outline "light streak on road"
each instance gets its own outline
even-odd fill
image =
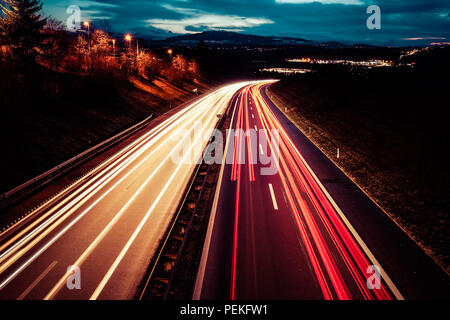
[[[0,297],[10,299],[21,297],[36,299],[62,299],[129,298],[133,296],[151,258],[169,223],[195,167],[193,162],[172,162],[171,155],[184,140],[177,140],[176,136],[182,130],[194,138],[185,157],[198,158],[209,140],[209,136],[219,120],[216,114],[223,114],[235,93],[241,88],[253,82],[244,82],[226,86],[200,99],[171,116],[99,165],[86,177],[76,182],[65,192],[50,201],[45,209],[41,208],[30,214],[27,218],[0,234]],[[66,270],[68,265],[76,265],[81,268],[83,276],[82,290],[69,291],[64,285],[67,278]],[[194,135],[195,123],[202,123],[202,135]],[[49,260],[59,262],[48,270]]]
[[[260,93],[261,85],[255,85],[252,91],[258,113],[266,130],[276,128],[280,130],[280,176],[284,190],[290,199],[291,209],[295,214],[299,229],[307,230],[312,239],[319,257],[325,267],[324,269],[317,265],[316,275],[320,281],[324,281],[323,272],[327,272],[331,285],[323,283],[321,284],[325,298],[330,298],[330,287],[334,289],[338,299],[351,299],[351,295],[343,278],[342,273],[337,266],[322,232],[318,226],[320,222],[324,224],[327,234],[331,238],[345,264],[365,299],[391,299],[389,291],[384,284],[380,290],[369,290],[366,285],[365,273],[370,263],[322,191],[308,169],[305,165],[300,153],[276,118],[268,107]],[[313,205],[313,211],[304,198],[305,193]],[[320,221],[316,221],[318,213]],[[312,260],[317,258],[312,256]]]
[[[272,184],[268,184],[271,197],[273,203],[274,209],[275,210],[277,211],[278,210],[278,206],[275,195]]]
[[[385,282],[379,290],[369,290],[366,284],[366,269],[374,263],[369,261],[367,252],[363,251],[360,245],[362,240],[357,241],[353,236],[347,225],[318,184],[318,179],[313,176],[312,171],[307,165],[301,154],[277,119],[268,107],[260,93],[261,86],[256,85],[253,91],[260,116],[266,119],[266,124],[280,130],[282,154],[281,158],[282,170],[290,181],[290,187],[294,192],[301,211],[317,246],[321,249],[321,258],[325,261],[326,269],[331,277],[331,281],[339,299],[347,299],[351,298],[340,273],[333,262],[333,258],[327,251],[327,246],[316,224],[313,211],[319,215],[320,221],[325,225],[327,233],[331,238],[345,264],[348,269],[346,271],[350,273],[365,299],[390,299],[394,296],[399,299],[404,298],[386,274],[383,278]],[[305,191],[314,208],[312,211],[298,190]],[[290,192],[284,182],[286,192]],[[294,173],[295,179],[292,175],[288,173]]]
[[[291,202],[291,209],[296,216],[299,228],[307,228],[322,262],[325,266],[324,270],[318,265],[317,276],[322,281],[324,271],[328,274],[333,289],[339,299],[351,299],[351,295],[342,277],[342,273],[338,268],[323,235],[318,226],[314,213],[319,214],[320,221],[325,225],[327,233],[332,239],[355,282],[366,299],[390,299],[391,297],[385,285],[379,290],[370,291],[366,285],[365,273],[370,263],[330,203],[305,165],[300,153],[276,118],[266,104],[260,93],[261,86],[255,85],[252,91],[258,113],[266,129],[275,128],[280,130],[281,143],[280,162],[280,177],[283,183],[283,187]],[[314,214],[302,195],[301,191],[308,196],[308,200],[313,203]],[[322,284],[324,296],[330,298],[329,286]]]
[[[266,150],[267,155],[276,153],[270,141],[274,141],[273,131],[279,132],[279,157],[277,174],[270,176],[255,175],[263,165],[252,162],[240,163],[236,162],[247,149],[249,160],[258,155],[252,155],[251,141],[243,139],[244,134],[239,134],[234,137],[235,148],[225,150],[233,153],[234,162],[224,172],[230,172],[230,179],[223,179],[216,194],[218,198],[213,209],[215,225],[214,230],[230,230],[229,270],[223,269],[224,275],[216,274],[219,266],[228,265],[222,259],[228,255],[217,254],[217,250],[227,250],[226,238],[221,233],[216,238],[213,234],[207,238],[195,290],[195,298],[217,299],[217,292],[226,291],[225,284],[217,281],[218,277],[226,278],[229,272],[229,299],[257,299],[263,293],[262,297],[278,298],[275,293],[280,294],[277,282],[286,279],[283,283],[302,288],[309,271],[312,276],[307,279],[309,287],[318,289],[316,298],[348,300],[353,299],[403,299],[402,295],[387,274],[382,271],[381,288],[374,290],[367,287],[367,268],[372,265],[382,268],[369,249],[320,182],[269,106],[263,93],[270,82],[249,85],[242,90],[235,108],[236,118],[231,127],[237,131],[254,129],[264,132],[269,146]],[[280,262],[271,260],[270,255],[282,260],[295,258],[298,264],[295,268],[283,263],[283,270],[275,269],[273,274],[269,273],[272,267]],[[290,244],[289,256],[283,256],[281,252],[287,240]],[[223,212],[234,212],[232,228]],[[263,233],[270,226],[274,226],[279,233]],[[269,192],[264,193],[270,202],[260,195],[262,190],[267,190],[269,185]],[[275,199],[275,193],[283,194],[283,199]],[[234,198],[233,211],[230,202],[230,198]],[[243,179],[248,172],[250,179]],[[260,144],[260,155],[264,154]],[[298,272],[299,268],[303,270],[303,274]],[[273,215],[275,209],[279,214]]]

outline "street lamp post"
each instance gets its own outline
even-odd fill
[[[129,48],[131,48],[131,46],[132,36],[130,34],[126,34],[124,38],[125,40],[128,44]]]
[[[91,50],[90,37],[90,23],[87,21],[86,21],[82,24],[87,28],[88,32],[88,46],[89,54]]]
[[[128,49],[129,47],[127,54],[127,58],[129,61],[129,71],[131,71],[131,59],[132,49],[131,45],[132,37],[130,34],[126,34],[124,37],[125,40],[128,44]]]
[[[171,61],[172,59],[173,50],[172,49],[168,49],[167,52],[170,56]]]

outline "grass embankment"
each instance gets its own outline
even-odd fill
[[[287,114],[314,143],[360,186],[433,257],[449,272],[450,267],[449,248],[450,221],[449,217],[450,201],[449,195],[450,169],[447,156],[450,137],[446,118],[443,113],[448,102],[446,96],[448,92],[445,68],[387,69],[355,70],[331,66],[308,75],[285,79],[270,87],[270,91],[281,104],[288,107]],[[340,147],[340,158],[336,160],[337,148]]]
[[[156,117],[168,111],[171,106],[175,106],[193,97],[192,89],[197,88],[201,93],[207,90],[208,85],[196,80],[175,85],[160,77],[147,80],[135,77],[130,80],[126,76],[109,72],[100,72],[93,75],[83,76],[64,73],[54,73],[39,67],[31,73],[23,75],[0,65],[0,102],[2,115],[0,122],[2,133],[2,176],[0,184],[0,194],[53,167],[140,121],[152,114]]]

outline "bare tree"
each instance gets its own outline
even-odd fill
[[[42,45],[42,60],[48,64],[50,70],[54,70],[58,71],[60,69],[61,63],[65,58],[70,47],[70,41],[67,34],[63,24],[59,21],[51,18],[48,18],[46,24],[43,29],[43,33],[45,34],[45,38]]]

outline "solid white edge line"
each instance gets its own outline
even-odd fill
[[[347,227],[352,234],[355,239],[361,247],[368,257],[372,264],[378,266],[382,277],[394,295],[398,300],[405,300],[404,296],[400,292],[393,282],[384,270],[381,265],[367,246],[352,225],[339,207],[323,185],[313,171],[302,155],[298,152],[297,148],[295,148],[298,154],[305,165],[324,193]],[[266,95],[274,104],[278,109],[278,105],[270,99],[267,93]]]
[[[209,251],[215,219],[222,182],[225,166],[227,152],[224,153],[222,160],[222,164],[216,188],[209,221],[201,258],[193,292],[192,300],[200,300],[204,277],[206,269],[206,265],[209,254]],[[225,151],[229,150],[228,149],[231,133],[229,130],[225,147]],[[235,104],[230,124],[231,127],[234,120],[235,112],[237,104]],[[238,94],[237,98],[238,100],[239,96]]]
[[[88,209],[84,210],[83,213],[75,218],[67,227],[62,230],[65,231],[69,227],[75,223],[87,213],[94,206],[99,202],[122,181],[145,161],[141,160],[138,165],[134,166],[135,167],[123,177],[117,182],[116,182],[112,188],[110,188],[98,198],[94,201],[94,203],[89,206]],[[73,200],[63,208],[58,210],[59,213],[61,211],[60,215],[57,213],[49,218],[45,221],[44,222],[44,226],[54,222],[55,220],[58,226],[61,223],[56,220],[57,219],[62,216],[62,217],[67,216],[71,211],[72,213],[77,210],[79,209],[73,209],[79,204],[75,204],[72,206],[69,205],[77,199],[75,199]],[[128,166],[128,164],[135,160],[132,158],[136,159],[139,155],[136,154],[141,154],[146,151],[145,150],[141,151],[138,150],[142,148],[143,147],[138,147],[137,151],[133,151],[135,154],[127,157],[125,161],[119,159],[117,162],[121,161],[123,162],[118,165],[111,171],[114,176],[118,174],[118,173]],[[8,277],[6,281],[0,283],[0,290],[2,290],[8,283],[10,281],[17,275],[18,270],[23,270],[22,267],[26,266],[33,261],[29,261],[23,265],[12,274],[16,274],[16,275]],[[90,187],[89,186],[88,190],[82,193],[86,193],[90,188],[96,192],[95,190],[100,190],[107,182],[105,181],[113,178],[107,176],[106,180],[101,181],[102,182],[97,182]],[[164,129],[156,134],[160,134],[165,131],[171,126],[173,126],[173,123],[168,122],[168,126],[165,127],[163,126]],[[159,146],[143,159],[149,158],[155,151],[161,147]],[[149,138],[149,142],[143,144],[145,145],[149,143],[153,144],[156,142],[152,142],[150,141],[154,141],[155,137],[151,138]],[[32,231],[34,234],[35,230],[37,230],[42,228],[42,223],[41,225],[36,228],[36,229]],[[60,210],[64,210],[65,207],[68,207],[69,209],[65,211],[66,212]],[[52,243],[56,241],[54,237],[50,242]],[[32,259],[37,258],[37,256],[33,255]],[[174,121],[179,121],[183,116],[179,119],[178,119]],[[84,197],[80,201],[84,201]],[[43,247],[47,247],[48,242],[47,244]],[[58,235],[58,239],[60,237],[59,233]],[[95,187],[96,188],[92,189],[94,185]],[[155,139],[159,139],[161,138],[157,138]],[[143,141],[146,140],[145,138]],[[111,166],[114,165],[113,163]],[[76,196],[79,197],[81,196]],[[41,251],[40,249],[39,252]]]
[[[100,295],[112,276],[131,246],[145,225],[148,219],[158,204],[160,200],[164,195],[170,185],[185,161],[190,154],[193,149],[195,153],[195,147],[196,143],[203,135],[207,129],[206,129],[201,133],[200,137],[197,137],[193,142],[193,146],[190,147],[188,153],[184,157],[181,162],[176,168],[152,205],[132,235],[129,239],[126,244],[122,249],[119,255],[111,266],[94,292],[88,300],[96,300]],[[214,122],[214,117],[207,118],[206,113],[204,116],[207,120],[206,122],[208,123],[212,121],[215,123],[214,128],[218,121]],[[225,100],[225,98],[221,98],[221,100]],[[207,141],[204,143],[207,144]]]
[[[26,223],[28,219],[33,218],[34,214],[43,207],[55,201],[59,198],[66,196],[66,194],[69,199],[73,194],[73,198],[79,198],[76,192],[84,188],[88,188],[88,181],[84,179],[90,177],[91,181],[97,179],[102,175],[106,175],[108,168],[111,168],[128,157],[129,158],[132,153],[140,149],[139,145],[145,145],[147,140],[151,140],[160,133],[168,126],[179,118],[183,117],[186,112],[190,108],[207,98],[211,93],[197,100],[196,100],[177,113],[164,120],[134,141],[128,145],[122,148],[88,172],[86,177],[82,176],[79,179],[68,185],[67,190],[62,189],[60,193],[55,194],[32,210],[22,219],[18,221],[0,233],[0,237],[4,236],[4,235],[20,225]],[[150,117],[112,137],[108,141],[118,136],[148,120]],[[85,153],[84,152],[58,166],[62,166]],[[42,176],[48,173],[52,169],[45,173]],[[96,148],[98,145],[90,149]]]
[[[381,276],[384,280],[394,295],[398,300],[403,300],[405,299],[393,282],[384,270],[381,265],[370,250],[354,228],[340,208],[331,196],[315,174],[303,158],[304,163],[320,187],[343,221],[355,239],[361,247],[368,257],[372,264],[379,267]]]
[[[269,187],[270,193],[272,200],[274,208],[274,210],[278,211],[278,207],[276,199],[273,188],[272,184],[269,183],[268,185]]]

